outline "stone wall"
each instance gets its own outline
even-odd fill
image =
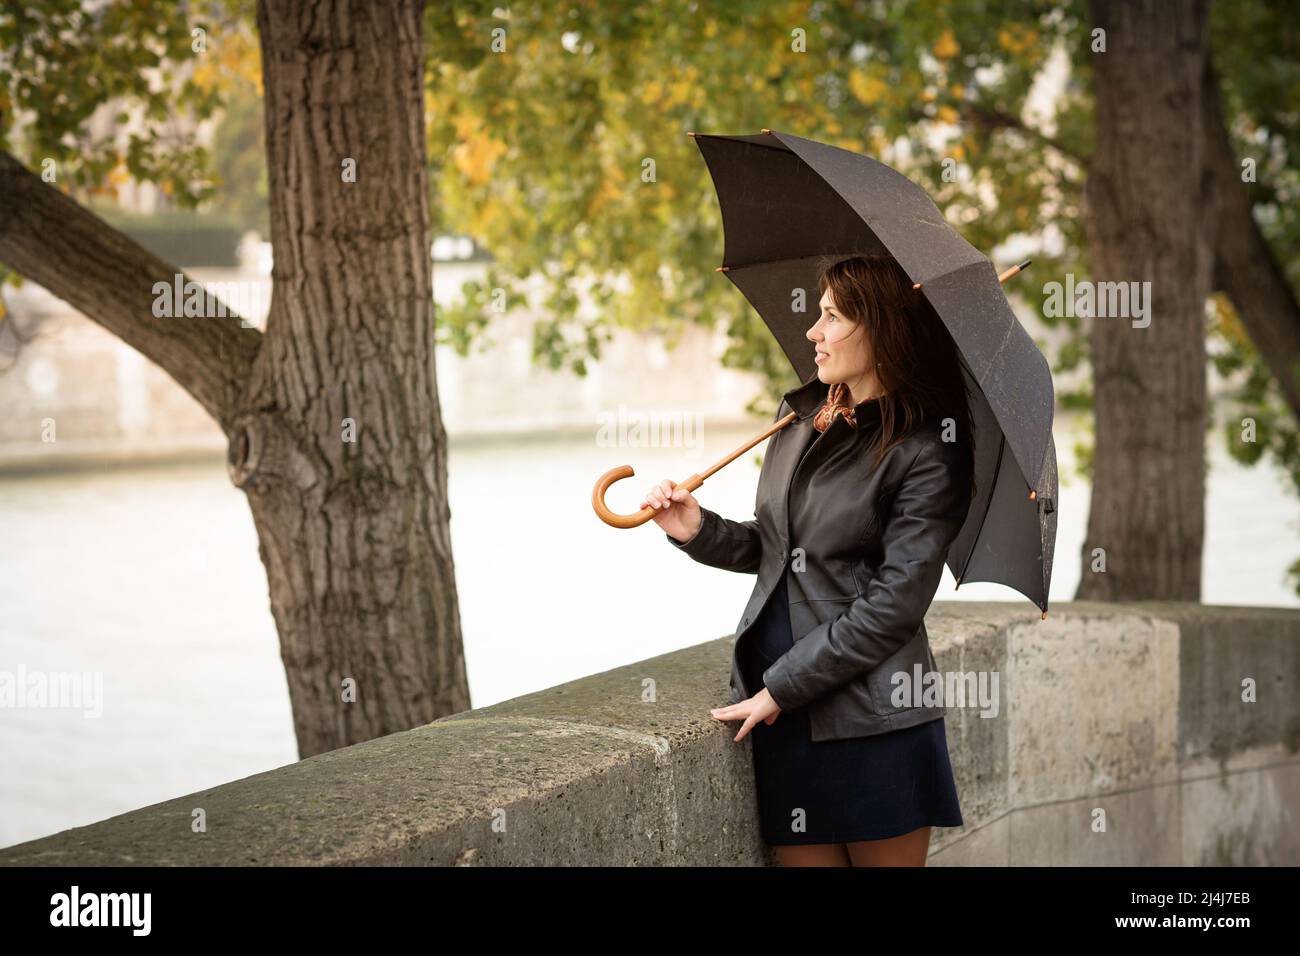
[[[735,727],[714,722],[707,710],[726,700],[730,636],[516,698],[0,851],[0,864],[120,865],[357,864],[416,865],[756,865],[773,861],[757,832],[749,741],[733,744]],[[1151,602],[1111,605],[1082,601],[1054,606],[1045,620],[1022,604],[943,601],[933,607],[926,621],[940,672],[983,674],[997,694],[971,706],[950,706],[946,728],[966,826],[935,831],[930,862],[951,865],[1297,865],[1300,855],[1300,610]],[[1253,682],[1255,702],[1243,702],[1243,682]],[[192,821],[201,809],[207,832],[193,832]]]

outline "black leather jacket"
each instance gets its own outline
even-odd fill
[[[880,423],[879,401],[864,402],[855,407],[856,429],[839,415],[798,460],[813,431],[812,418],[829,389],[815,376],[784,395],[774,421],[795,410],[799,417],[769,439],[757,487],[755,521],[733,521],[701,507],[702,525],[686,543],[667,535],[668,541],[704,565],[758,576],[737,628],[731,662],[732,703],[747,698],[761,688],[745,688],[737,657],[742,642],[786,570],[794,646],[765,670],[762,681],[783,711],[807,707],[813,741],[870,735],[907,727],[942,717],[946,711],[940,699],[892,700],[894,674],[906,673],[916,688],[919,674],[936,669],[923,620],[939,584],[948,547],[960,532],[970,505],[971,458],[966,445],[941,439],[941,422],[924,422],[873,469],[875,450],[867,448]]]

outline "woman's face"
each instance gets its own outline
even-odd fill
[[[818,319],[805,335],[814,344],[817,354],[818,378],[828,384],[858,381],[874,364],[870,343],[866,339],[865,330],[858,324],[852,322],[839,311],[834,302],[829,288],[820,299],[820,314]]]

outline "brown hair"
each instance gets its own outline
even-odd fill
[[[818,297],[829,289],[839,312],[862,328],[873,349],[880,388],[881,425],[876,446],[876,466],[888,450],[906,439],[923,422],[954,418],[958,441],[967,451],[974,497],[974,432],[962,356],[937,312],[891,255],[870,255],[846,258],[823,266],[818,275]]]

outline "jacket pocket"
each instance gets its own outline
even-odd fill
[[[922,680],[926,680],[926,674],[933,669],[933,659],[929,650],[928,637],[922,624],[914,636],[902,647],[866,676],[877,714],[892,714],[901,713],[922,706],[922,697],[925,687],[916,683],[916,668],[919,663]],[[901,689],[910,692],[905,694],[902,703],[894,703],[894,694]],[[905,675],[906,681],[901,683],[895,675]]]
[[[827,696],[813,701],[809,706],[810,715],[815,710],[830,715],[840,715],[865,714],[878,717],[881,713],[874,699],[870,685],[870,675],[858,677],[842,685]]]

